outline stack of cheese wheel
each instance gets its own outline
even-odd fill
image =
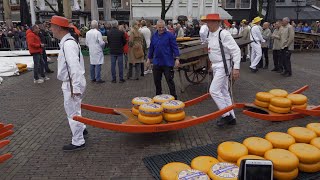
[[[184,110],[185,104],[181,101],[175,100],[172,100],[165,102],[161,104],[162,108],[163,106],[164,112],[163,116],[166,121],[172,122],[184,120],[185,116],[185,114]]]
[[[219,163],[219,162],[216,158],[209,156],[199,156],[195,158],[191,161],[191,165],[192,169],[198,170],[204,172],[204,173],[208,173],[211,167],[215,164]]]
[[[221,143],[218,147],[218,151],[217,149],[218,155],[218,160],[221,162],[227,162],[235,164],[237,163],[237,160],[243,156],[248,155],[248,151],[247,147],[240,143],[231,141]]]
[[[243,146],[244,145],[247,147],[249,154],[254,155],[260,156],[264,156],[265,152],[273,148],[273,147],[272,143],[265,139],[258,137],[248,137],[250,138],[246,138],[243,142]]]
[[[139,106],[143,104],[153,103],[153,100],[151,98],[147,97],[137,97],[133,99],[132,98],[132,102],[133,106],[131,110],[134,115],[137,116],[138,116],[139,112]]]
[[[270,93],[276,97],[287,97],[288,96],[288,92],[284,90],[280,89],[273,89],[268,92]]]
[[[307,107],[307,103],[308,99],[305,95],[299,94],[290,94],[286,97],[291,100],[292,104],[292,108],[295,107],[295,108],[306,109]]]
[[[163,113],[163,109],[160,104],[151,103],[149,104],[143,104],[139,106],[139,110],[138,121],[139,121],[145,124],[158,124],[162,122],[163,118],[162,113]]]
[[[289,151],[293,153],[298,157],[299,161],[299,166],[298,166],[300,171],[309,173],[316,172],[320,171],[320,150],[314,146],[309,144],[303,143],[297,143],[295,144],[294,144],[289,147]]]
[[[160,105],[165,102],[172,100],[175,100],[174,96],[166,94],[161,94],[163,95],[158,95],[153,98],[154,103],[160,104]]]
[[[171,162],[173,163],[169,163],[162,167],[160,171],[160,176],[162,180],[175,180],[181,171],[188,170],[192,169],[191,168],[189,165],[179,162]]]
[[[285,114],[290,112],[292,104],[291,100],[288,99],[283,97],[273,97],[275,98],[271,98],[269,106],[269,110],[276,113]]]
[[[269,107],[269,103],[271,99],[271,98],[275,97],[274,95],[268,92],[259,92],[256,94],[256,98],[254,102],[255,105],[260,107],[267,108]]]
[[[292,136],[286,133],[280,132],[269,132],[265,137],[265,139],[272,143],[273,147],[273,148],[284,149],[288,149],[291,145],[295,143],[295,138]]]
[[[205,173],[201,171],[193,169],[187,169],[189,170],[184,170],[179,173],[176,178],[176,180],[210,180],[209,176]]]
[[[317,136],[315,132],[307,128],[301,127],[293,127],[289,128],[287,132],[289,132],[287,133],[294,137],[296,142],[299,143],[310,143],[312,139],[316,138]]]
[[[216,164],[211,167],[208,173],[209,177],[214,180],[221,180],[225,179],[230,180],[237,180],[238,178],[239,171],[239,167],[234,164],[230,163],[221,162]]]
[[[295,154],[287,150],[281,149],[271,149],[265,153],[264,158],[268,160],[272,161],[274,169],[274,178],[280,180],[290,180],[295,179],[298,175],[298,171],[299,160]]]

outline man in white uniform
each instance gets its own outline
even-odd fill
[[[59,44],[60,48],[59,55],[57,61],[58,64],[57,77],[59,80],[63,81],[62,85],[62,89],[64,98],[64,106],[67,116],[72,133],[72,140],[71,144],[63,146],[63,151],[71,151],[80,150],[85,148],[85,144],[84,135],[87,133],[85,129],[86,127],[83,123],[73,120],[73,116],[81,116],[81,103],[86,86],[86,82],[84,74],[85,72],[83,57],[81,51],[80,46],[70,34],[69,31],[69,26],[68,19],[60,16],[53,16],[51,20],[51,30],[54,37],[60,40]]]
[[[207,23],[209,29],[208,44],[208,53],[212,66],[214,77],[210,86],[210,94],[220,110],[232,105],[232,101],[231,96],[229,92],[229,81],[230,75],[235,80],[240,77],[240,68],[241,52],[239,47],[228,30],[222,30],[221,25],[221,20],[219,14],[208,14],[205,20]],[[226,124],[230,124],[232,125],[236,124],[236,118],[233,110],[222,115],[222,118],[217,121],[217,126],[222,126]],[[221,39],[221,44],[219,43],[219,39]]]
[[[263,18],[257,17],[252,21],[252,23],[253,25],[250,32],[250,40],[253,41],[251,44],[252,49],[251,54],[251,64],[250,66],[251,72],[255,73],[258,71],[257,66],[260,60],[261,60],[262,54],[261,43],[264,43],[265,41],[262,36],[262,28],[260,25]]]
[[[102,83],[106,82],[101,79],[101,66],[104,62],[104,58],[103,49],[105,45],[105,43],[102,38],[102,35],[98,29],[98,22],[94,19],[91,23],[91,30],[89,30],[86,34],[86,44],[89,48],[90,60],[90,67],[91,81],[93,82]]]

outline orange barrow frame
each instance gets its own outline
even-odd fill
[[[205,115],[198,117],[193,118],[189,118],[183,121],[166,123],[166,124],[145,125],[143,124],[121,124],[113,123],[97,120],[92,119],[79,116],[74,116],[73,119],[77,121],[81,122],[85,124],[100,128],[105,129],[122,132],[131,133],[144,133],[163,132],[177,130],[185,128],[206,122],[221,116],[225,113],[230,111],[236,107],[232,105],[224,109]],[[87,110],[104,114],[120,115],[119,111],[120,112],[130,111],[130,109],[110,108],[85,104],[82,104],[81,107]],[[192,106],[201,102],[210,97],[209,92],[197,98],[185,102],[185,107]]]

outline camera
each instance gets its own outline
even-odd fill
[[[245,159],[241,161],[238,178],[238,180],[273,180],[273,165],[271,161],[267,160],[259,160],[249,159]]]

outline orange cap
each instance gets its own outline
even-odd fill
[[[69,22],[67,18],[59,16],[52,16],[51,21],[51,22],[49,23],[54,24],[61,27],[69,27]]]
[[[218,14],[208,14],[204,20],[201,21],[221,21],[220,15]]]

